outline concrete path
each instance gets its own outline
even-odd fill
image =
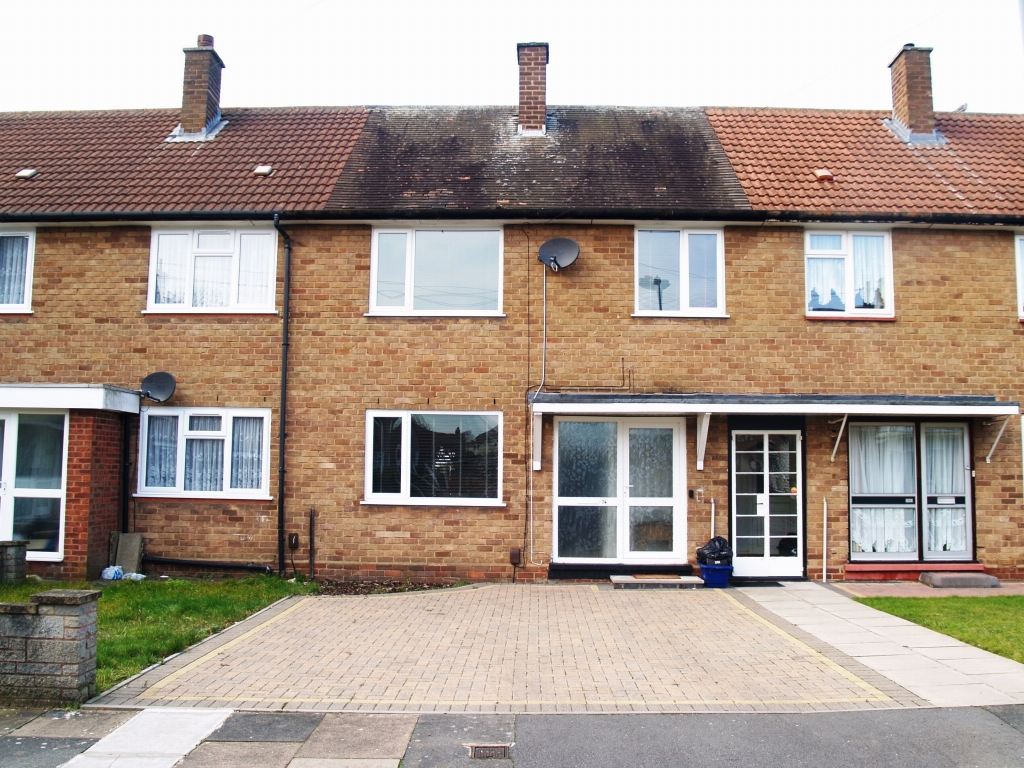
[[[789,625],[737,590],[611,590],[592,585],[496,585],[473,589],[356,597],[297,598],[284,602],[92,701],[92,705],[134,707],[159,706],[308,711],[534,713],[693,712],[802,712],[925,706],[927,702],[815,637]]]
[[[985,708],[941,709],[937,708],[795,714],[471,715],[398,715],[351,713],[233,713],[182,757],[176,754],[225,713],[207,710],[84,711],[47,713],[0,739],[0,764],[7,768],[54,768],[85,765],[146,766],[175,764],[178,768],[399,768],[471,768],[483,764],[470,756],[470,747],[508,748],[508,758],[482,763],[496,768],[662,768],[671,767],[724,768],[753,764],[763,768],[961,768],[1001,768],[1024,765],[1024,705]],[[53,750],[54,743],[80,732],[99,736],[106,752],[89,751],[81,744]],[[166,754],[151,754],[161,744]]]
[[[998,588],[947,588],[937,589],[918,582],[843,582],[829,584],[845,593],[857,597],[913,597],[936,598],[955,596],[972,597],[991,597],[1024,595],[1024,582],[1003,582]]]
[[[799,582],[777,587],[742,588],[738,591],[784,620],[844,653],[860,664],[871,669],[935,706],[968,706],[1024,704],[1024,665],[971,646],[950,637],[855,602],[844,595],[815,583]]]

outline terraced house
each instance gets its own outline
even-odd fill
[[[893,111],[560,107],[546,104],[547,44],[519,45],[520,95],[518,106],[220,109],[221,60],[207,35],[186,51],[182,110],[0,114],[1,539],[26,539],[33,571],[52,576],[93,576],[106,560],[110,530],[142,532],[148,557],[188,570],[267,565],[335,578],[532,579],[593,577],[616,572],[688,572],[696,548],[717,532],[734,542],[737,576],[756,578],[913,578],[922,570],[984,570],[1010,580],[1024,575],[1022,444],[1018,402],[1024,361],[1024,117],[933,111],[929,49],[906,45],[892,61]],[[157,370],[174,374],[177,391],[163,403],[139,397],[141,379]]]

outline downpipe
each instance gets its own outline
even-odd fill
[[[287,411],[288,357],[289,345],[290,291],[291,239],[287,232],[281,227],[279,214],[274,214],[273,225],[284,239],[284,272],[281,359],[281,375],[279,421],[278,472],[278,574],[283,577],[285,573],[285,460]]]

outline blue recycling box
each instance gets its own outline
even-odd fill
[[[733,565],[714,565],[700,564],[701,577],[704,581],[705,587],[712,588],[726,588],[733,569]]]

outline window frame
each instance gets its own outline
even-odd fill
[[[374,226],[371,235],[371,249],[368,311],[365,316],[451,317],[504,317],[504,225],[495,225],[483,222],[479,224],[465,223],[450,225]],[[455,309],[451,310],[418,310],[413,308],[415,261],[415,235],[417,231],[464,231],[495,232],[499,233],[498,246],[498,294],[497,309],[487,310]],[[407,234],[405,269],[406,298],[404,306],[376,306],[379,239],[380,234]]]
[[[634,309],[632,317],[674,317],[727,318],[726,307],[724,229],[657,226],[645,226],[637,223],[634,227]],[[680,295],[680,310],[640,310],[640,290],[639,241],[641,232],[678,232],[680,236],[680,248],[679,259],[681,282],[679,289]],[[683,296],[689,297],[689,266],[688,238],[690,234],[701,235],[716,234],[717,244],[716,250],[717,282],[716,307],[712,308],[683,308]]]
[[[891,235],[891,230],[865,229],[848,229],[844,230],[821,228],[816,227],[804,229],[804,277],[803,308],[806,319],[894,319],[896,314]],[[887,282],[887,286],[883,296],[887,306],[882,309],[859,309],[855,307],[853,247],[853,236],[881,236],[883,240],[883,253]],[[808,309],[808,258],[842,258],[844,262],[844,280],[849,294],[846,300],[846,309],[841,310],[812,311]],[[839,235],[842,239],[842,251],[813,250],[810,246],[812,235]]]
[[[278,237],[276,229],[269,227],[256,227],[222,226],[212,222],[209,226],[188,228],[171,226],[152,226],[151,237],[146,314],[276,314],[278,254]],[[192,302],[196,256],[228,256],[227,252],[219,250],[199,249],[198,239],[201,232],[229,232],[232,238],[230,300],[228,305],[220,307],[195,307]],[[237,300],[238,290],[238,278],[241,238],[242,234],[263,234],[272,237],[272,251],[270,283],[270,301],[265,304],[239,304]],[[188,267],[186,273],[184,294],[188,301],[178,304],[156,303],[155,298],[158,241],[161,235],[189,235]]]
[[[976,504],[972,478],[975,465],[973,451],[973,434],[971,421],[967,419],[939,419],[922,417],[895,421],[865,420],[850,421],[847,430],[847,469],[848,529],[849,563],[951,563],[976,561]],[[852,484],[852,457],[850,453],[849,426],[911,426],[914,431],[915,474],[914,487],[915,502],[913,507],[916,521],[916,549],[912,552],[877,553],[873,552],[853,552],[853,537],[852,512],[854,506]],[[953,427],[964,428],[964,456],[969,465],[965,470],[966,541],[967,545],[966,554],[957,554],[949,556],[930,554],[927,548],[926,532],[928,505],[925,483],[926,479],[925,460],[925,430],[930,427]],[[883,506],[880,504],[859,504],[855,506]],[[894,505],[901,508],[910,505]],[[904,494],[891,494],[898,497]]]
[[[505,507],[503,492],[504,432],[503,411],[403,409],[367,409],[365,416],[365,441],[364,504],[407,506],[430,506],[439,507],[458,506],[481,507]],[[497,494],[495,498],[461,498],[439,497],[423,498],[410,496],[411,436],[411,417],[418,414],[435,415],[486,416],[496,417],[498,424],[497,468]],[[402,465],[401,490],[399,494],[373,492],[373,420],[380,417],[402,418]]]
[[[1019,321],[1024,323],[1024,232],[1017,232],[1014,237],[1015,245],[1015,267],[1017,282],[1017,312]]]
[[[20,304],[0,304],[0,314],[34,314],[31,307],[32,301],[32,293],[36,236],[35,228],[18,228],[7,229],[0,228],[0,237],[10,237],[19,236],[28,238],[26,262],[24,294],[24,301]]]
[[[167,407],[144,407],[140,413],[140,425],[138,445],[137,483],[136,496],[140,498],[239,499],[271,500],[270,490],[271,408]],[[233,421],[237,417],[263,417],[263,448],[261,460],[261,487],[257,489],[238,489],[230,487],[231,445]],[[174,487],[145,486],[148,467],[146,454],[150,416],[176,416],[178,420],[178,433],[176,451],[176,483]],[[184,486],[184,467],[187,438],[199,439],[210,438],[224,440],[223,478],[223,491],[185,491]],[[188,430],[188,420],[189,416],[219,416],[222,420],[220,432]]]

